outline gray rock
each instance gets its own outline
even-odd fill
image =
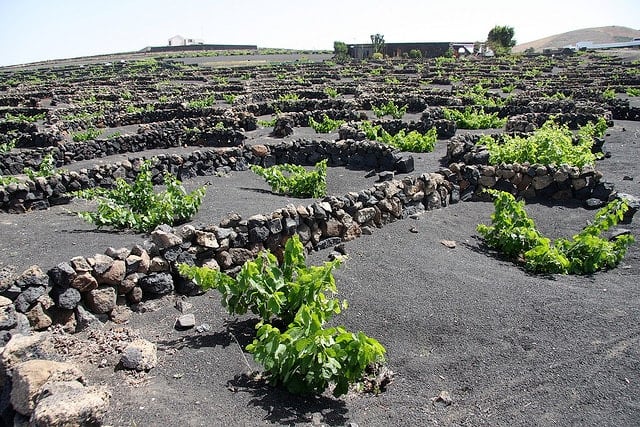
[[[159,250],[163,250],[175,246],[177,246],[183,243],[183,239],[179,236],[173,233],[174,232],[169,232],[159,228],[158,228],[151,233],[151,238],[153,242],[158,248]]]
[[[246,261],[254,259],[252,252],[247,249],[241,248],[232,248],[228,251],[231,257],[234,265],[243,265]]]
[[[377,182],[379,182],[392,181],[395,177],[395,173],[392,171],[383,171],[378,174],[378,178]]]
[[[133,369],[139,371],[147,371],[153,368],[157,365],[157,349],[155,344],[143,339],[136,339],[125,348],[122,354],[120,361],[123,367],[127,369]]]
[[[84,257],[79,256],[71,259],[71,264],[74,270],[78,273],[90,272],[92,269],[88,262],[87,261]]]
[[[46,287],[49,283],[49,279],[48,275],[43,272],[38,266],[31,266],[25,271],[17,277],[14,283],[20,288],[35,287]]]
[[[270,231],[266,226],[261,226],[249,229],[249,233],[248,234],[250,243],[256,243],[263,242],[269,237]]]
[[[39,401],[30,418],[30,425],[39,426],[70,426],[101,425],[102,421],[108,410],[109,400],[111,396],[106,387],[84,387],[69,386],[65,387],[58,387],[54,392],[48,391]]]
[[[333,247],[341,243],[341,238],[339,237],[332,237],[319,241],[315,248],[318,250],[323,250],[328,248]]]
[[[66,288],[66,289],[59,291],[54,294],[54,299],[59,307],[71,310],[75,308],[81,299],[81,294],[77,289],[73,288]]]
[[[71,282],[77,273],[70,263],[63,262],[48,271],[48,274],[53,284],[64,288],[69,287]]]
[[[96,274],[102,274],[106,272],[110,268],[114,261],[113,258],[103,254],[96,254],[91,258],[87,260],[93,269]]]
[[[78,274],[71,280],[70,285],[71,287],[76,289],[81,292],[86,292],[98,288],[98,283],[95,277],[92,276],[90,272],[84,272],[79,274]]]
[[[16,267],[11,265],[7,265],[9,266],[4,266],[0,267],[0,291],[4,291],[12,285],[15,279],[15,273]]]
[[[96,273],[96,279],[99,284],[114,285],[118,285],[124,278],[126,274],[126,266],[124,260],[116,259],[107,270],[102,273]]]
[[[146,295],[146,293],[157,295],[163,295],[171,293],[174,289],[173,277],[168,273],[153,273],[138,280],[138,285]]]
[[[130,319],[132,315],[132,310],[128,306],[124,305],[116,305],[113,310],[109,314],[109,319],[113,322],[117,324],[123,324],[127,323]]]
[[[201,246],[206,248],[215,249],[219,248],[219,244],[216,238],[215,233],[211,232],[207,232],[200,230],[196,230],[195,235],[196,243]]]
[[[17,323],[16,312],[14,305],[7,305],[0,308],[0,330],[7,330],[11,329],[15,327]]]
[[[397,160],[394,165],[395,170],[399,173],[409,173],[413,171],[414,171],[414,158],[411,156],[406,156],[408,157],[403,157]]]
[[[599,198],[588,198],[590,199],[586,199],[583,203],[585,208],[590,209],[597,209],[605,205],[607,203]]]
[[[354,220],[359,223],[362,224],[372,220],[375,216],[376,212],[375,208],[371,207],[367,207],[359,210],[356,213]]]
[[[189,329],[195,327],[196,323],[195,315],[192,313],[188,313],[183,315],[182,315],[177,318],[175,324],[175,328],[180,330]]]
[[[130,250],[126,248],[118,248],[118,249],[111,247],[110,247],[106,249],[105,254],[106,255],[114,259],[119,260],[125,260],[130,253]]]
[[[45,286],[32,286],[27,288],[15,299],[14,303],[17,311],[23,313],[27,312],[41,295],[45,294],[46,290]]]
[[[35,330],[44,330],[52,325],[52,320],[44,311],[42,305],[38,303],[30,310],[26,313],[26,317],[28,318],[31,328]]]
[[[101,321],[97,317],[87,310],[80,304],[75,308],[75,316],[77,320],[77,327],[76,325],[77,332],[79,332],[92,327],[102,327],[103,325]]]

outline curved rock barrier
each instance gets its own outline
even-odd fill
[[[161,185],[163,172],[170,172],[181,180],[199,176],[209,176],[225,174],[233,170],[238,171],[246,170],[251,163],[266,166],[284,163],[293,163],[301,165],[312,165],[326,158],[330,166],[347,166],[359,169],[371,169],[408,173],[413,171],[413,157],[404,155],[394,148],[377,142],[348,140],[335,142],[321,141],[298,140],[267,146],[247,146],[206,149],[196,150],[187,154],[163,154],[156,156],[157,160],[153,170],[154,182]],[[36,209],[45,209],[53,205],[63,204],[69,201],[68,192],[97,187],[112,188],[117,177],[133,182],[144,157],[132,157],[126,161],[113,164],[96,166],[78,171],[64,171],[48,177],[38,177],[34,180],[25,177],[19,182],[0,187],[0,210],[15,213],[22,213]],[[106,150],[103,155],[114,154],[115,148],[111,149],[116,142],[107,140],[103,143],[96,141],[95,145]],[[147,137],[153,140],[157,134],[153,134]]]
[[[387,223],[448,205],[458,199],[455,195],[455,187],[443,173],[425,173],[420,176],[381,182],[366,190],[349,193],[340,197],[328,196],[307,206],[289,205],[268,214],[255,215],[244,219],[235,213],[222,220],[219,225],[197,229],[189,224],[177,229],[162,225],[150,234],[150,239],[131,248],[109,248],[102,254],[75,257],[45,272],[35,265],[15,278],[0,282],[0,293],[5,304],[1,307],[0,340],[6,342],[14,333],[30,329],[43,330],[54,324],[61,324],[68,331],[81,330],[97,319],[118,322],[126,318],[129,306],[134,306],[145,299],[155,298],[174,292],[190,295],[200,292],[195,284],[180,276],[176,266],[181,263],[205,265],[234,275],[244,263],[265,248],[278,254],[290,236],[297,234],[308,250],[328,248],[371,232]]]

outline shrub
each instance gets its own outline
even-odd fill
[[[349,59],[348,52],[348,47],[345,42],[339,41],[334,41],[334,58],[338,61],[342,62],[347,60]]]
[[[462,111],[445,108],[443,109],[444,115],[446,119],[455,121],[458,128],[465,129],[479,129],[500,128],[505,126],[507,118],[499,118],[497,113],[485,113],[484,108],[476,109],[467,107]]]
[[[222,303],[231,314],[243,314],[249,311],[260,316],[261,321],[257,326],[256,338],[247,348],[257,362],[263,365],[274,385],[282,384],[291,392],[296,394],[322,393],[331,383],[335,384],[333,395],[339,396],[347,392],[349,384],[356,382],[362,377],[367,366],[384,361],[385,349],[379,342],[361,332],[352,333],[339,326],[326,328],[325,323],[347,306],[345,302],[332,298],[337,292],[332,270],[341,264],[340,258],[320,266],[306,267],[304,248],[297,235],[287,241],[281,266],[277,262],[276,257],[268,251],[262,251],[254,261],[247,261],[242,267],[236,278],[215,270],[183,264],[179,266],[180,274],[193,280],[201,289],[217,289],[222,295]],[[277,327],[269,323],[277,319],[286,327]]]
[[[423,135],[416,131],[412,131],[408,133],[404,130],[400,130],[397,134],[392,135],[387,132],[379,125],[373,126],[369,121],[365,121],[360,124],[360,129],[364,131],[366,138],[373,141],[379,141],[398,148],[404,151],[417,152],[431,152],[435,148],[435,144],[437,140],[437,129],[433,126],[428,132]]]
[[[550,239],[545,237],[537,230],[534,222],[524,211],[524,202],[515,200],[514,196],[505,192],[486,190],[494,196],[495,213],[491,215],[492,226],[481,224],[477,226],[477,230],[483,237],[488,246],[500,250],[512,258],[523,257],[526,269],[539,273],[582,274],[589,274],[600,270],[613,268],[624,258],[627,248],[635,241],[631,234],[621,234],[610,240],[599,236],[621,220],[628,209],[628,205],[624,200],[616,199],[597,212],[593,222],[570,240],[561,238],[552,243]]]
[[[290,164],[277,165],[266,168],[256,165],[251,166],[252,171],[266,180],[274,192],[300,198],[314,197],[321,197],[325,195],[327,190],[326,183],[327,161],[326,159],[315,165],[314,170],[308,171],[302,166]]]
[[[508,84],[510,85],[503,86],[501,89],[503,93],[511,93],[515,89],[515,85],[513,84]]]
[[[296,93],[287,93],[289,94],[284,94],[279,96],[278,99],[280,101],[296,101],[300,99],[299,95]]]
[[[626,94],[631,97],[636,97],[640,96],[640,88],[632,87],[627,87],[625,91]]]
[[[372,59],[375,60],[381,60],[385,57],[384,56],[381,52],[376,52],[372,54]]]
[[[212,94],[208,96],[200,99],[197,99],[189,101],[187,105],[189,108],[202,109],[213,107],[216,103],[216,94]]]
[[[275,117],[269,120],[258,120],[257,123],[259,126],[264,127],[274,127],[277,120],[277,117]]]
[[[586,131],[579,131],[579,138],[575,144],[573,134],[566,125],[559,125],[551,118],[532,134],[526,137],[504,135],[503,142],[498,142],[492,137],[484,135],[480,138],[478,144],[486,146],[490,155],[489,164],[510,163],[537,163],[545,165],[553,164],[557,165],[566,164],[581,167],[594,164],[597,157],[591,150],[594,142],[593,138],[589,137]]]
[[[339,93],[335,88],[331,87],[326,87],[324,88],[324,92],[328,97],[333,99],[338,97]]]
[[[608,128],[607,121],[601,116],[596,123],[589,121],[585,125],[580,127],[578,131],[578,135],[579,139],[587,141],[591,140],[594,138],[602,138],[605,134]]]
[[[408,106],[406,105],[399,107],[391,100],[386,103],[378,107],[372,104],[372,110],[376,116],[380,118],[386,115],[391,115],[395,119],[401,119],[407,111]]]
[[[24,169],[24,173],[33,181],[36,177],[48,177],[54,175],[59,172],[55,166],[55,160],[52,154],[46,154],[43,158],[39,165],[38,170],[35,171],[28,167]]]
[[[326,114],[322,114],[322,121],[318,122],[313,119],[313,117],[309,117],[309,126],[314,129],[318,133],[328,133],[333,131],[339,128],[339,127],[346,122],[343,120],[334,120],[329,118]]]
[[[494,107],[497,106],[502,106],[506,104],[506,100],[496,96],[489,96],[488,89],[483,87],[482,83],[478,83],[470,88],[467,88],[464,92],[460,93],[460,97],[464,100],[474,105]]]
[[[19,182],[18,179],[13,176],[4,176],[0,175],[0,185],[5,186],[10,184]]]
[[[91,127],[83,131],[72,134],[72,140],[75,142],[82,142],[92,140],[98,137],[102,134],[101,130]]]
[[[206,187],[200,187],[190,193],[186,192],[177,178],[169,173],[164,174],[164,183],[166,190],[159,193],[154,193],[151,166],[151,161],[148,160],[142,163],[140,170],[133,184],[129,184],[122,178],[116,179],[115,188],[109,190],[101,188],[77,191],[71,194],[84,199],[97,200],[98,204],[96,212],[80,212],[79,216],[85,220],[99,227],[109,226],[118,229],[133,229],[139,231],[150,231],[160,224],[167,224],[171,225],[184,222],[191,218],[198,210],[206,191]]]
[[[614,100],[616,97],[616,93],[614,89],[608,88],[606,90],[602,92],[602,96],[601,94],[603,100]]]
[[[1,143],[0,146],[0,153],[7,153],[14,149],[16,145],[17,138],[15,137],[10,141],[5,143]]]
[[[408,54],[409,58],[413,59],[417,59],[422,58],[422,53],[420,50],[416,49],[411,49]]]
[[[46,119],[46,113],[43,113],[31,115],[26,115],[22,113],[16,115],[10,114],[12,113],[7,112],[4,117],[5,121],[15,123],[32,123],[36,121]]]

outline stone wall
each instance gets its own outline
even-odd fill
[[[297,234],[307,249],[324,249],[372,232],[387,223],[445,206],[458,199],[450,196],[455,187],[441,173],[429,173],[419,176],[381,182],[366,190],[349,193],[341,197],[330,196],[306,206],[289,205],[268,214],[258,214],[245,219],[234,213],[215,225],[197,229],[189,225],[176,229],[166,226],[159,226],[143,244],[128,248],[109,248],[102,254],[75,257],[59,264],[45,273],[36,265],[11,280],[0,278],[0,295],[10,302],[0,307],[0,342],[6,342],[12,334],[27,329],[46,329],[53,323],[61,324],[69,331],[81,330],[96,319],[120,321],[141,301],[175,292],[192,295],[200,292],[195,284],[179,275],[177,267],[180,263],[203,265],[233,274],[237,273],[244,262],[254,258],[259,251],[266,248],[277,254],[281,253],[287,239]]]
[[[126,134],[107,139],[101,138],[89,141],[49,145],[23,151],[13,151],[0,154],[0,175],[17,175],[22,173],[25,167],[37,170],[40,163],[45,155],[52,154],[59,167],[78,161],[88,160],[118,154],[134,153],[151,149],[179,147],[184,146],[204,146],[213,147],[241,145],[245,137],[241,130],[252,130],[256,128],[256,120],[253,115],[244,113],[235,113],[231,115],[222,115],[209,117],[187,118],[173,120],[166,122],[149,124],[140,128],[137,134]]]
[[[293,163],[303,165],[312,165],[326,158],[330,166],[347,166],[355,168],[394,171],[405,173],[413,172],[413,157],[400,154],[396,149],[380,143],[365,141],[341,141],[337,142],[298,140],[267,146],[253,147],[249,146],[205,149],[197,150],[187,154],[158,155],[153,171],[155,184],[161,184],[163,172],[170,172],[182,180],[197,176],[207,176],[225,174],[233,170],[239,171],[246,170],[249,164],[258,164],[264,166],[285,163]],[[134,179],[144,157],[130,157],[128,161],[94,167],[77,171],[62,172],[48,177],[40,177],[34,180],[23,178],[21,182],[0,186],[0,210],[16,213],[21,213],[35,209],[45,209],[53,205],[67,203],[69,199],[67,192],[97,187],[112,188],[116,178],[123,178],[129,181]],[[117,142],[109,140],[95,141],[93,145],[84,143],[86,147],[95,146],[96,150],[102,150],[103,155],[115,154]],[[144,141],[157,141],[159,134],[144,135]],[[172,141],[170,132],[164,140]]]

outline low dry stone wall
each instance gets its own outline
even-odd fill
[[[613,193],[613,184],[602,181],[602,173],[591,166],[586,166],[581,169],[574,166],[565,165],[511,164],[489,165],[489,151],[483,146],[477,145],[480,135],[457,135],[449,141],[447,147],[447,160],[449,164],[449,170],[456,178],[448,177],[459,186],[462,200],[474,200],[487,197],[482,195],[484,189],[493,188],[508,192],[526,199],[539,198],[561,200],[574,199],[586,201],[587,207],[598,207],[607,202]],[[601,149],[603,141],[601,139],[597,149]],[[496,138],[501,138],[501,134],[491,135]]]
[[[161,149],[184,146],[202,146],[213,147],[240,146],[246,138],[242,130],[252,130],[256,128],[256,118],[252,115],[244,113],[192,119],[182,119],[161,123],[150,124],[140,128],[137,134],[127,134],[108,139],[98,139],[82,142],[71,142],[38,148],[27,151],[16,151],[0,154],[0,175],[14,175],[21,174],[26,166],[36,170],[43,157],[48,154],[52,154],[57,163],[58,167],[78,161],[87,160],[118,154],[137,152],[153,149]]]
[[[489,165],[489,152],[484,145],[478,145],[481,135],[466,134],[464,135],[456,135],[447,142],[447,155],[446,159],[448,163],[461,162],[470,165]],[[594,142],[592,149],[592,153],[602,153],[605,140],[601,138],[594,138]],[[499,133],[497,134],[488,134],[497,141],[504,141],[504,134]],[[514,132],[513,135],[527,136],[529,133],[521,132]]]
[[[455,186],[441,173],[427,173],[419,176],[381,182],[366,190],[349,193],[341,197],[330,196],[306,206],[289,205],[268,214],[258,214],[245,219],[233,213],[217,225],[197,229],[189,225],[176,229],[162,225],[152,232],[148,240],[131,248],[107,248],[103,254],[75,257],[59,264],[45,273],[36,265],[14,278],[0,277],[0,295],[7,303],[0,306],[0,342],[6,342],[12,335],[32,328],[38,330],[46,329],[53,324],[61,324],[68,331],[81,330],[97,320],[105,321],[124,322],[141,301],[175,292],[191,295],[201,292],[194,283],[180,276],[177,269],[179,264],[204,265],[233,274],[237,273],[244,262],[254,258],[259,251],[266,248],[277,254],[281,253],[287,239],[297,233],[308,250],[328,248],[371,232],[387,223],[448,205],[458,199],[451,196]]]
[[[505,129],[506,132],[531,132],[540,127],[553,116],[556,122],[560,124],[565,124],[571,129],[577,129],[581,126],[583,126],[590,122],[596,123],[600,117],[605,117],[608,121],[610,126],[614,125],[612,124],[610,111],[605,114],[591,113],[560,113],[556,114],[542,113],[529,113],[518,115],[510,116],[507,121]]]
[[[198,176],[209,176],[226,174],[231,171],[244,171],[251,163],[266,166],[285,163],[293,163],[303,165],[312,165],[326,158],[330,166],[347,166],[360,169],[371,169],[409,173],[414,169],[413,157],[404,155],[389,146],[375,142],[350,140],[337,142],[299,140],[267,146],[250,146],[204,149],[185,154],[157,155],[153,170],[154,183],[161,184],[164,172],[170,172],[182,180]],[[97,187],[112,188],[117,178],[123,178],[130,182],[134,179],[144,158],[131,158],[127,161],[75,171],[64,172],[48,177],[39,177],[34,180],[26,178],[21,182],[0,186],[0,210],[15,213],[20,213],[36,209],[45,209],[53,205],[68,203],[69,199],[68,192]],[[110,145],[114,141],[104,141]]]

